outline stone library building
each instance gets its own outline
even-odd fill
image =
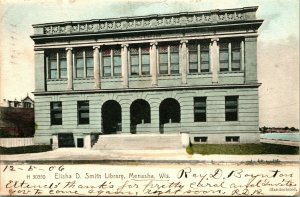
[[[261,84],[257,81],[257,44],[258,30],[264,21],[256,17],[257,6],[241,8],[140,16],[46,23],[33,25],[34,33],[31,37],[34,42],[35,64],[35,120],[37,127],[34,138],[36,144],[52,144],[53,148],[64,147],[81,147],[97,149],[152,149],[176,148],[181,146],[183,136],[190,144],[205,143],[213,144],[228,143],[259,143],[258,89]]]

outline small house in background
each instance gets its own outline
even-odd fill
[[[32,99],[27,95],[24,99],[21,99],[21,101],[19,101],[15,98],[14,100],[9,100],[3,99],[3,101],[1,105],[1,107],[5,107],[22,108],[34,108],[34,100]]]
[[[23,108],[34,108],[34,102],[28,95],[23,99],[21,100],[21,104]]]

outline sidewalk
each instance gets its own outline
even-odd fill
[[[85,163],[119,162],[128,162],[173,163],[225,163],[254,162],[260,161],[267,162],[278,162],[278,161],[286,163],[299,163],[300,159],[299,155],[198,155],[200,154],[188,155],[185,151],[185,149],[171,150],[91,150],[79,148],[62,148],[51,151],[39,153],[34,153],[11,155],[0,155],[1,162],[15,161],[20,162],[26,162],[43,161],[47,162],[80,163]]]

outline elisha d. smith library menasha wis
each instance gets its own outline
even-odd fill
[[[104,19],[37,24],[33,25],[34,33],[31,37],[34,41],[35,63],[35,120],[37,127],[34,139],[36,144],[52,144],[54,148],[61,147],[82,147],[98,149],[155,148],[160,149],[180,146],[183,138],[193,144],[200,143],[259,143],[258,112],[258,89],[260,85],[257,80],[257,32],[263,21],[256,18],[257,7],[245,7],[243,8],[190,12]]]

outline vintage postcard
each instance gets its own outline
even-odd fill
[[[245,0],[141,0],[88,1],[78,0],[0,0],[0,157],[0,196],[300,196],[299,165],[299,4],[298,0]]]

